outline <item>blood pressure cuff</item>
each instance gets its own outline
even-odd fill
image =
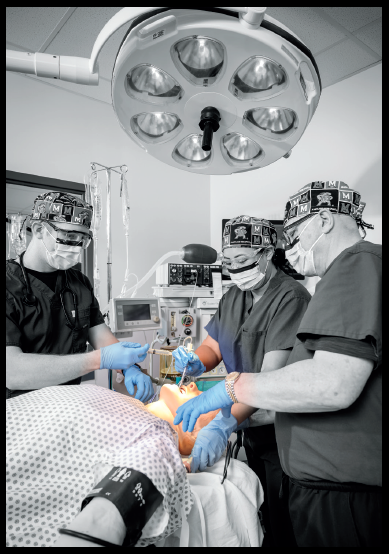
[[[93,498],[98,497],[107,499],[113,503],[120,513],[126,526],[127,532],[123,545],[127,547],[134,546],[141,536],[142,530],[157,508],[162,501],[163,497],[156,488],[150,479],[145,475],[131,468],[123,467],[113,467],[111,471],[104,477],[86,497],[82,503],[81,510],[83,510]]]

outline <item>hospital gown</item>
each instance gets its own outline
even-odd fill
[[[104,388],[93,385],[79,386],[54,386],[35,391],[7,401],[7,546],[51,547],[58,538],[58,528],[68,526],[79,512],[82,500],[113,466],[131,467],[147,475],[164,497],[163,502],[146,525],[137,546],[146,546],[166,537],[181,526],[181,512],[188,516],[193,502],[185,470],[177,446],[177,436],[168,423],[147,412],[139,401]]]

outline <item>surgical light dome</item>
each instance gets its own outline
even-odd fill
[[[284,25],[265,14],[266,8],[229,8],[183,9],[162,7],[158,8],[124,8],[109,21],[98,36],[90,59],[61,57],[64,61],[45,58],[46,54],[35,54],[35,60],[27,60],[24,53],[13,52],[6,69],[26,72],[27,62],[34,61],[35,74],[50,78],[58,65],[58,78],[85,84],[98,84],[97,58],[104,44],[117,29],[126,24],[128,28],[114,62],[112,82],[112,104],[121,127],[134,142],[154,157],[176,168],[200,174],[229,174],[261,168],[289,155],[307,127],[317,107],[321,92],[321,82],[316,62],[306,45]]]

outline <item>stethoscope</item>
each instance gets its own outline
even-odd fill
[[[77,297],[75,293],[69,286],[68,281],[68,277],[65,269],[65,286],[61,289],[60,294],[60,298],[61,304],[66,320],[66,325],[73,331],[78,329],[78,308]],[[38,304],[38,300],[32,292],[30,281],[28,275],[25,270],[23,262],[23,257],[25,253],[24,251],[19,257],[20,261],[20,265],[27,290],[22,299],[24,304],[29,307],[36,307]],[[72,297],[73,304],[74,310],[73,309],[74,317],[74,323],[71,322],[68,316],[65,305],[64,300],[64,296],[66,293],[70,293]]]

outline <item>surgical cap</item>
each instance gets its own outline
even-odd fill
[[[361,201],[361,195],[356,191],[351,189],[348,185],[341,181],[316,181],[307,184],[296,193],[289,197],[286,205],[284,219],[284,229],[288,229],[300,223],[311,216],[317,214],[323,209],[327,209],[331,212],[350,216],[355,219],[358,225],[364,230],[364,227],[373,228],[373,226],[366,223],[362,220],[362,213],[366,204]]]
[[[248,248],[255,247],[266,247],[270,245],[276,246],[277,242],[277,234],[275,228],[268,220],[244,215],[230,219],[226,223],[223,230],[222,247],[223,250],[234,247],[244,247]]]
[[[90,228],[93,214],[93,207],[82,199],[71,194],[59,192],[49,192],[38,195],[35,200],[31,217],[31,222],[38,220],[49,220],[61,223],[69,223]]]

